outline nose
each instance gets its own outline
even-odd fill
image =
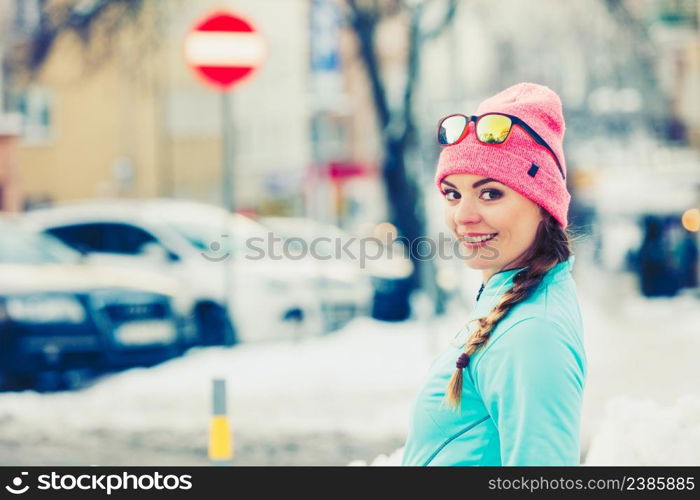
[[[481,215],[476,200],[469,196],[462,196],[459,204],[458,204],[454,213],[454,221],[458,227],[461,226],[469,226],[481,221]]]

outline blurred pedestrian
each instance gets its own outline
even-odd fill
[[[644,234],[642,243],[638,253],[640,288],[643,295],[648,297],[673,296],[678,289],[677,273],[672,263],[671,253],[667,251],[664,235],[664,226],[662,221],[658,216],[648,215],[644,217]]]
[[[469,255],[464,256],[469,267],[482,273],[483,283],[469,321],[443,353],[434,360],[425,383],[415,400],[402,464],[408,465],[578,465],[580,461],[580,416],[587,366],[583,342],[582,320],[571,271],[574,261],[567,232],[567,214],[571,197],[567,189],[563,142],[565,127],[559,95],[546,86],[521,82],[481,102],[474,116],[450,115],[439,122],[438,142],[443,147],[434,179],[444,198],[445,221]]]

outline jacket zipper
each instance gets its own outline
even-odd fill
[[[422,466],[427,466],[437,455],[445,446],[458,437],[462,435],[481,423],[485,421],[489,418],[489,414],[478,421],[471,424],[467,427],[461,430],[457,433],[453,435],[441,444],[431,455],[428,459]]]

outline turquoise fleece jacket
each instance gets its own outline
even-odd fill
[[[489,341],[471,357],[469,365],[464,369],[461,410],[457,412],[441,402],[456,362],[475,323],[464,327],[442,354],[433,361],[425,383],[414,401],[402,464],[413,466],[479,465],[484,466],[555,466],[580,464],[580,416],[587,366],[583,337],[583,327],[575,286],[571,273],[575,256],[551,268],[528,298],[512,307],[492,331]],[[483,288],[469,319],[486,316],[506,291],[512,287],[512,281],[519,268],[493,274]]]

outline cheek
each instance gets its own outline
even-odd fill
[[[484,221],[488,228],[500,233],[501,239],[511,236],[514,230],[516,230],[518,226],[518,218],[520,215],[517,210],[507,205],[494,206],[488,207],[482,212]]]
[[[530,243],[531,237],[534,238],[536,227],[536,212],[533,212],[532,207],[519,203],[511,203],[498,206],[484,216],[489,225],[501,233],[501,240],[508,240],[526,245]]]
[[[447,227],[451,229],[455,229],[455,222],[454,217],[455,211],[455,207],[445,203],[443,211],[444,217],[444,221]]]
[[[509,224],[511,233],[518,244],[526,248],[529,247],[534,240],[539,221],[539,217],[537,209],[533,210],[531,206],[526,206],[519,209],[512,217]]]

